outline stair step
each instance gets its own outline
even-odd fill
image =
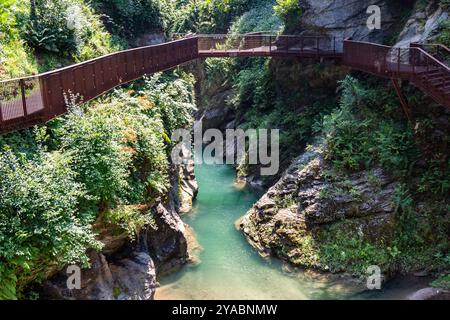
[[[432,85],[438,87],[446,86],[446,85],[450,84],[450,78],[442,78],[440,79],[428,80],[427,82]]]
[[[433,79],[442,77],[446,77],[445,76],[444,72],[438,72],[431,74],[424,76],[429,79]]]
[[[429,75],[421,75],[420,77],[424,79],[435,80],[433,79],[444,78],[450,78],[450,75],[448,73],[440,72],[441,73],[436,73]]]
[[[432,69],[425,71],[418,72],[419,75],[424,76],[431,75],[435,73],[438,73],[443,72],[441,70],[436,68],[437,69]]]

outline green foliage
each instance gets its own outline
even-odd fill
[[[450,22],[447,20],[440,22],[440,26],[437,34],[436,35],[437,37],[436,42],[439,43],[443,44],[447,46],[450,46]]]
[[[374,165],[378,164],[389,170],[404,173],[408,171],[409,165],[418,154],[414,144],[413,133],[406,123],[396,121],[389,116],[393,99],[389,96],[377,90],[365,88],[359,81],[348,76],[341,84],[342,93],[340,107],[330,115],[325,117],[323,123],[323,131],[326,135],[326,158],[332,160],[334,165],[338,169],[344,169],[357,170],[369,168]],[[379,113],[384,109],[386,113]]]
[[[141,81],[82,107],[71,105],[67,115],[50,123],[47,127],[7,135],[0,138],[0,194],[0,284],[0,298],[14,298],[20,296],[24,288],[30,281],[39,280],[50,266],[60,267],[68,263],[87,263],[86,250],[90,248],[100,249],[90,225],[100,215],[105,215],[109,221],[123,229],[133,239],[143,226],[154,226],[153,215],[144,208],[152,206],[156,200],[166,196],[169,186],[169,158],[171,143],[168,137],[175,128],[190,126],[195,103],[193,95],[193,78],[183,73],[169,75],[158,75]]]
[[[314,266],[334,272],[349,272],[360,277],[366,274],[367,267],[371,265],[378,265],[385,273],[390,274],[398,271],[405,272],[411,272],[419,270],[440,270],[448,267],[450,245],[447,233],[449,223],[445,216],[449,207],[436,205],[432,208],[424,208],[418,212],[413,209],[413,200],[406,185],[399,185],[395,191],[394,201],[397,207],[397,218],[393,235],[382,234],[375,238],[367,236],[361,229],[358,221],[345,220],[319,230],[315,237],[316,239],[309,251],[315,252],[316,260],[311,262]],[[384,230],[378,230],[381,234]]]
[[[442,288],[449,290],[450,288],[450,274],[447,274],[433,281],[431,284],[433,287]]]
[[[43,264],[60,266],[65,263],[88,262],[85,252],[86,248],[99,248],[99,244],[95,240],[90,225],[94,216],[77,212],[78,202],[86,195],[83,186],[75,181],[76,173],[70,169],[71,158],[58,152],[49,154],[39,152],[34,159],[28,160],[15,155],[8,149],[0,154],[0,189],[2,196],[0,200],[0,238],[1,284],[4,280],[6,284],[1,291],[1,295],[11,296],[15,294],[14,286],[20,292],[26,278],[33,280],[39,276],[37,271]]]
[[[77,172],[77,180],[85,186],[95,202],[106,203],[115,203],[118,196],[127,186],[127,171],[130,165],[131,159],[129,154],[121,152],[121,145],[118,143],[121,137],[120,133],[121,129],[119,122],[106,117],[98,112],[83,112],[77,108],[68,114],[61,129],[58,133],[60,136],[62,149],[69,154],[73,160],[72,164]]]
[[[173,32],[186,32],[209,33],[226,33],[234,20],[251,8],[253,4],[258,2],[260,0],[202,0],[198,1],[194,0],[188,0],[187,3],[180,2],[178,6],[179,14],[175,20],[173,28]]]
[[[262,31],[267,32],[278,32],[282,24],[282,23],[278,16],[274,14],[273,1],[263,1],[254,7],[250,10],[241,15],[232,25],[230,29],[230,34],[242,34],[252,32]]]
[[[440,6],[445,10],[449,11],[450,9],[450,0],[440,0],[439,3]]]
[[[108,16],[107,24],[111,30],[120,35],[130,38],[136,37],[140,34],[157,30],[161,32],[163,25],[163,21],[160,13],[162,5],[159,0],[94,0],[93,3],[97,10]]]
[[[423,174],[420,180],[418,191],[423,193],[427,193],[427,192],[439,195],[448,195],[450,191],[450,160],[447,164],[434,160],[436,161],[431,161],[429,169]]]
[[[0,5],[0,80],[14,77],[18,77],[36,71],[36,65],[30,52],[20,37],[19,26],[17,20],[17,15],[26,13],[26,0],[15,1],[11,0],[3,0]]]
[[[36,4],[35,11],[31,13],[30,22],[24,32],[25,37],[29,45],[37,50],[41,50],[49,52],[53,52],[57,53],[61,52],[66,54],[77,49],[77,45],[75,37],[75,28],[69,27],[67,13],[70,3],[64,0],[48,1],[37,1]]]
[[[286,26],[286,30],[291,30],[295,28],[299,23],[302,12],[302,9],[298,0],[276,0],[277,3],[274,8],[275,12],[279,15],[284,22]]]
[[[381,243],[372,243],[366,240],[363,233],[348,232],[354,228],[352,222],[344,221],[333,225],[321,231],[320,237],[322,242],[319,250],[320,264],[333,272],[350,272],[354,275],[362,276],[367,274],[367,268],[372,265],[376,265],[386,272],[390,269],[390,265],[397,254],[396,248],[387,247]]]
[[[39,52],[56,54],[61,57],[71,57],[77,60],[85,60],[100,55],[108,53],[117,48],[112,42],[112,38],[108,33],[104,31],[98,16],[95,15],[90,7],[82,0],[41,0],[35,2],[35,9],[32,8],[28,19],[23,28],[23,36],[26,40],[28,44]]]
[[[155,220],[153,214],[150,209],[143,212],[141,208],[134,206],[120,206],[116,208],[107,212],[106,217],[109,222],[122,228],[127,233],[130,238],[134,240],[141,230],[146,226],[150,226],[155,229],[157,228]]]

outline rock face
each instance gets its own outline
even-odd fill
[[[160,275],[171,272],[180,267],[180,266],[188,261],[188,255],[185,224],[181,220],[177,213],[173,210],[167,209],[161,204],[154,209],[154,215],[156,224],[155,228],[149,228],[147,236],[147,244],[151,255],[155,262],[158,275]]]
[[[178,166],[178,181],[176,181],[177,186],[176,187],[178,191],[179,205],[178,211],[181,213],[186,213],[192,210],[193,201],[196,197],[199,189],[195,174],[195,162],[191,150],[188,150],[184,145],[182,148],[183,157],[187,160],[182,164]]]
[[[436,1],[430,1],[424,10],[417,10],[411,15],[399,37],[396,47],[403,47],[408,46],[412,42],[421,42],[432,41],[434,33],[438,29],[441,22],[449,19],[449,14],[441,9]]]
[[[41,297],[45,299],[88,300],[111,300],[115,299],[128,300],[148,300],[153,299],[156,287],[156,276],[153,262],[148,253],[142,251],[140,252],[134,252],[129,258],[123,259],[113,262],[108,262],[106,258],[103,254],[95,252],[90,253],[91,268],[81,270],[81,289],[69,289],[67,285],[68,277],[63,271],[53,278],[44,282],[43,289]]]
[[[253,207],[240,222],[240,226],[250,243],[264,255],[273,254],[294,264],[299,265],[321,268],[321,261],[310,257],[315,256],[314,250],[320,250],[321,239],[317,236],[324,227],[344,221],[352,222],[347,226],[349,232],[362,235],[370,241],[378,241],[389,242],[393,235],[393,229],[395,209],[392,203],[392,199],[396,184],[380,169],[354,174],[344,179],[330,177],[328,164],[323,157],[321,147],[317,146],[312,148],[296,160],[285,173],[277,184],[271,188]],[[314,239],[315,246],[310,246],[305,244],[305,239]]]
[[[147,252],[140,251],[142,252],[135,252],[128,258],[120,260],[110,265],[111,272],[116,285],[115,289],[118,300],[151,300],[154,298],[155,290],[157,286],[156,277],[156,270],[153,261]]]
[[[315,34],[319,33],[342,38],[352,37],[356,40],[364,40],[374,42],[380,42],[383,38],[395,25],[405,8],[405,4],[398,1],[387,1],[383,0],[371,1],[339,0],[341,1],[327,0],[300,0],[300,4],[304,10],[300,21],[301,29]],[[370,15],[366,11],[370,5],[375,5],[379,6],[381,10],[382,26],[381,30],[370,30],[367,26],[367,21]]]
[[[157,285],[156,274],[160,275],[172,271],[188,261],[187,235],[185,226],[178,215],[173,204],[169,210],[163,204],[159,204],[153,209],[155,224],[142,231],[137,242],[132,242],[128,239],[123,240],[123,234],[114,235],[114,229],[109,229],[109,235],[106,227],[100,229],[101,239],[106,242],[102,253],[94,252],[89,253],[91,268],[81,270],[81,288],[70,290],[67,285],[68,276],[65,268],[61,271],[44,282],[42,289],[41,298],[46,299],[91,300],[149,300],[153,299]]]
[[[449,300],[450,298],[450,291],[448,290],[436,288],[428,287],[429,288],[424,288],[414,293],[407,298],[409,300]]]

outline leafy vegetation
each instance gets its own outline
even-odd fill
[[[299,1],[295,0],[277,0],[277,4],[274,8],[275,12],[282,18],[284,22],[286,27],[286,31],[294,29],[298,24],[302,13],[302,9]]]
[[[163,22],[161,14],[161,7],[166,4],[163,1],[149,0],[94,0],[93,4],[97,11],[101,12],[109,18],[106,21],[109,29],[116,33],[128,38],[133,38],[145,32],[156,31],[162,31],[163,26]]]
[[[37,68],[36,63],[33,59],[30,48],[26,46],[24,41],[20,38],[20,27],[17,20],[16,13],[21,14],[25,13],[27,9],[25,5],[25,1],[3,0],[0,6],[0,79],[4,79],[12,77],[16,77],[34,72]]]
[[[378,239],[374,241],[361,234],[349,231],[355,229],[351,221],[339,222],[320,232],[316,249],[321,258],[332,271],[350,271],[359,275],[363,274],[369,265],[376,264],[388,273],[399,270],[406,272],[417,270],[439,270],[448,267],[450,246],[448,235],[449,220],[448,215],[450,206],[445,197],[448,193],[449,178],[445,163],[431,160],[427,167],[416,167],[420,155],[417,144],[421,133],[414,133],[405,120],[395,115],[396,104],[393,96],[379,90],[377,84],[363,85],[361,81],[348,77],[341,84],[341,96],[340,107],[330,114],[324,117],[322,131],[325,136],[326,156],[332,163],[334,172],[339,172],[340,179],[345,179],[346,173],[370,169],[380,165],[403,183],[397,187],[393,201],[397,211],[393,237],[389,241]],[[423,193],[434,195],[432,199],[442,199],[435,201],[427,201],[421,197]],[[401,110],[396,113],[401,115]]]
[[[49,266],[60,267],[68,263],[88,263],[86,250],[90,248],[100,249],[91,223],[100,215],[106,215],[110,223],[116,224],[133,238],[144,225],[153,225],[151,212],[139,208],[153,204],[157,198],[166,196],[169,185],[169,155],[171,143],[168,137],[173,129],[189,125],[194,107],[192,78],[184,73],[166,76],[158,75],[134,84],[127,89],[119,90],[101,99],[83,107],[72,105],[69,114],[52,122],[48,128],[37,128],[31,131],[6,135],[0,141],[0,193],[0,262],[0,296],[7,298],[19,297],[26,285],[33,280],[39,280]]]
[[[450,10],[450,1],[448,0],[440,0],[439,3],[440,6],[445,10]]]
[[[110,34],[106,32],[99,18],[85,2],[81,0],[41,0],[39,1],[34,1],[34,6],[31,7],[29,17],[21,17],[24,21],[22,30],[24,38],[30,47],[34,48],[38,52],[55,54],[61,57],[68,57],[77,61],[84,60],[108,53],[120,48],[114,44]]]
[[[404,121],[396,121],[395,113],[399,113],[398,107],[391,93],[385,93],[373,88],[363,86],[361,82],[348,76],[341,84],[342,97],[339,109],[324,118],[322,130],[326,135],[326,141],[327,149],[326,158],[332,160],[334,167],[338,170],[346,169],[355,170],[367,169],[375,165],[380,165],[389,170],[403,175],[407,174],[410,164],[418,155],[413,138],[413,132]]]
[[[449,289],[450,289],[450,274],[448,274],[446,275],[441,277],[432,282],[432,286],[440,288]]]

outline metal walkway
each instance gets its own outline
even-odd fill
[[[256,34],[235,36],[219,35],[198,35],[166,43],[118,52],[64,68],[33,76],[8,80],[0,82],[0,133],[22,129],[37,124],[44,123],[67,112],[66,100],[72,94],[78,95],[86,102],[116,87],[147,75],[166,70],[198,58],[214,57],[285,57],[325,59],[337,60],[354,69],[393,79],[407,79],[437,102],[450,108],[450,69],[440,55],[450,53],[449,49],[443,46],[421,46],[415,45],[408,48],[394,48],[375,44],[320,36],[314,37],[301,36]]]

